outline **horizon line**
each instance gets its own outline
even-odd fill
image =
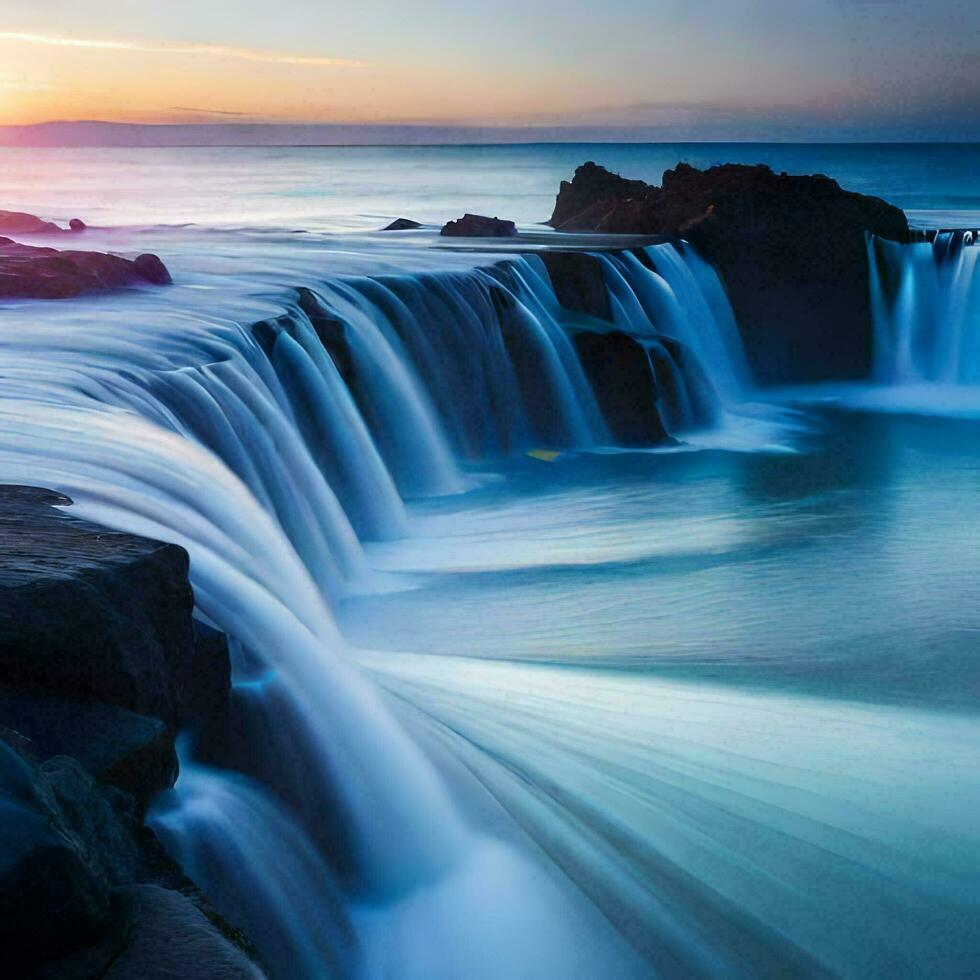
[[[54,140],[45,144],[20,144],[0,141],[0,149],[111,148],[153,149],[172,148],[342,148],[398,146],[405,147],[443,146],[593,144],[648,145],[692,144],[821,145],[979,145],[980,137],[898,136],[834,133],[825,137],[790,133],[760,137],[703,135],[661,136],[642,132],[654,127],[632,127],[613,124],[555,124],[388,122],[281,122],[232,120],[173,122],[136,122],[92,119],[76,120],[55,119],[29,123],[0,123],[0,134],[50,130],[59,127],[78,130],[102,127],[113,130],[150,130],[158,132],[172,130],[210,132],[216,136],[222,132],[241,132],[246,129],[300,131],[332,130],[339,131],[431,132],[432,139],[400,142],[396,140],[335,142],[258,142],[180,141],[149,144],[101,143],[95,131],[87,142],[60,144]],[[491,137],[497,133],[511,136],[495,144],[492,139],[444,140],[437,138],[440,133]]]

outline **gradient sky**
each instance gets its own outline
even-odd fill
[[[770,126],[798,135],[826,128],[881,134],[980,136],[980,2],[973,0],[573,0],[359,0],[173,0],[159,5],[135,0],[0,0],[0,125],[83,118],[133,122],[407,122],[491,125],[593,125],[699,131]]]

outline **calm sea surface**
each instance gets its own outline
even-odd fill
[[[664,170],[682,160],[701,167],[725,162],[766,163],[778,171],[829,174],[848,189],[881,196],[909,211],[920,225],[976,223],[980,220],[980,144],[557,144],[445,147],[183,148],[159,149],[0,149],[0,205],[67,219],[76,213],[95,225],[167,225],[192,223],[208,227],[291,228],[314,231],[370,229],[397,215],[439,224],[467,210],[494,214],[531,225],[549,218],[560,180],[570,178],[576,166],[590,159],[626,176],[659,182]]]

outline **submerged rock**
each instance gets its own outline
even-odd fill
[[[411,219],[403,218],[397,218],[384,228],[383,231],[390,231],[413,230],[421,228],[422,224]]]
[[[765,166],[722,165],[702,171],[682,163],[665,173],[661,187],[624,179],[591,162],[579,167],[572,182],[562,182],[550,224],[559,230],[662,235],[686,238],[717,268],[729,294],[755,375],[762,382],[794,381],[867,375],[871,362],[871,320],[866,239],[867,234],[904,242],[909,235],[905,213],[880,199],[846,191],[829,177],[777,174]]]
[[[451,237],[513,237],[517,235],[516,224],[512,221],[467,213],[461,218],[447,223],[441,230],[441,235]]]
[[[105,253],[59,249],[23,245],[6,238],[0,238],[0,298],[65,299],[88,293],[98,293],[131,286],[150,284],[165,285],[172,282],[169,272],[156,255],[144,254],[133,260]]]

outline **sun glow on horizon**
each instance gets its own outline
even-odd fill
[[[598,22],[591,7],[562,0],[497,0],[428,0],[421,12],[399,0],[377,0],[358,6],[325,5],[314,0],[281,0],[272,8],[253,0],[172,0],[165,15],[134,4],[120,17],[118,0],[85,0],[39,6],[35,0],[4,0],[4,21],[0,36],[0,125],[96,120],[137,123],[189,123],[236,118],[258,123],[473,125],[477,126],[614,127],[641,138],[805,138],[848,128],[853,134],[890,132],[917,139],[927,132],[980,139],[980,96],[974,39],[980,29],[980,6],[962,0],[814,1],[806,6],[770,0],[735,5],[728,0],[612,0]],[[947,12],[941,37],[935,33],[937,5]]]

